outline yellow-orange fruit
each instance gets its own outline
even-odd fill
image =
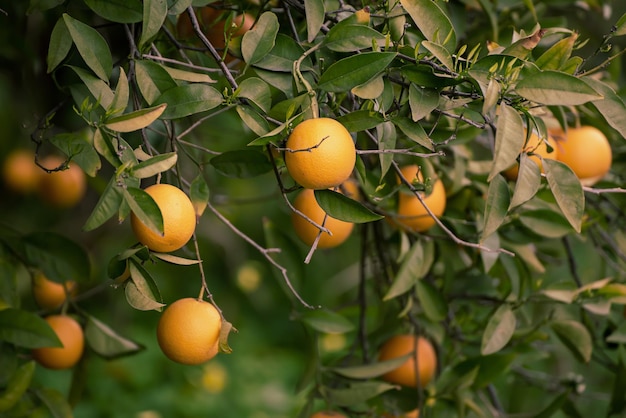
[[[539,138],[541,137],[532,132],[526,144],[522,149],[522,153],[530,153],[530,159],[536,163],[542,172],[543,172],[542,158],[554,159],[558,159],[557,143],[556,142],[552,135],[548,135],[547,139],[547,143]],[[517,179],[519,168],[519,163],[516,163],[512,166],[503,172],[504,176],[510,180],[514,180]],[[548,144],[550,148],[548,150]]]
[[[434,377],[437,367],[437,355],[431,343],[424,337],[406,334],[402,334],[393,336],[383,344],[379,351],[379,361],[383,361],[405,356],[408,354],[412,354],[401,366],[387,373],[382,376],[383,380],[393,383],[408,387],[426,386]]]
[[[347,416],[341,413],[333,411],[319,411],[310,416],[310,418],[347,418]]]
[[[80,325],[76,320],[69,316],[63,315],[52,315],[44,318],[57,335],[63,346],[61,347],[53,347],[37,348],[32,351],[33,358],[39,363],[45,367],[51,369],[65,369],[73,367],[81,358],[84,350],[84,334]]]
[[[2,174],[4,182],[8,188],[17,193],[24,194],[28,194],[34,192],[38,189],[44,171],[39,168],[35,163],[35,157],[33,151],[22,149],[16,149],[9,153],[4,161],[2,169]]]
[[[39,193],[43,200],[53,206],[60,208],[69,208],[75,206],[85,195],[87,184],[85,173],[77,164],[72,162],[67,170],[56,171],[49,173],[43,172],[39,186]],[[41,164],[48,169],[54,169],[60,166],[66,159],[54,155],[50,155],[41,159]]]
[[[322,249],[335,247],[347,240],[353,229],[354,223],[342,221],[327,215],[324,225],[332,234],[332,236],[326,232],[322,232],[317,247]],[[298,195],[293,203],[294,207],[319,225],[322,225],[326,212],[320,207],[315,198],[314,190],[308,189],[303,189]],[[297,235],[303,242],[309,246],[313,244],[320,231],[317,227],[312,224],[297,213],[292,212],[291,217],[293,227]]]
[[[553,131],[556,141],[558,152],[557,159],[570,167],[585,186],[591,186],[603,178],[610,170],[612,163],[612,151],[607,137],[598,129],[592,126],[582,126],[579,128],[569,128],[566,134],[561,131]]]
[[[286,142],[285,163],[291,177],[304,188],[311,189],[326,189],[338,186],[348,179],[354,168],[356,160],[356,151],[353,139],[345,127],[338,121],[328,118],[307,119],[296,126]]]
[[[38,306],[43,309],[50,310],[59,308],[66,300],[68,295],[71,297],[76,295],[77,291],[77,286],[76,282],[69,280],[63,283],[54,282],[45,277],[40,271],[33,276],[32,287],[33,296]]]
[[[171,360],[186,365],[196,365],[204,363],[214,357],[217,353],[222,321],[221,316],[215,306],[208,302],[193,298],[184,298],[176,301],[167,307],[160,317],[157,328],[157,341],[163,353]]]
[[[446,206],[446,192],[442,181],[438,178],[432,186],[431,194],[427,195],[420,193],[423,199],[424,204],[412,193],[400,192],[398,198],[397,215],[390,222],[404,229],[415,232],[425,232],[437,223],[427,211],[424,205],[428,207],[436,217],[440,217],[444,213]],[[409,165],[401,168],[402,175],[409,181],[417,180],[422,181],[422,177],[417,165]]]
[[[196,216],[194,208],[188,196],[181,190],[173,185],[165,184],[156,184],[144,189],[151,196],[159,208],[163,217],[164,234],[162,235],[154,231],[147,226],[133,213],[131,213],[131,226],[135,235],[139,242],[147,246],[150,250],[158,252],[169,252],[177,250],[183,247],[190,239],[195,231],[196,223]]]

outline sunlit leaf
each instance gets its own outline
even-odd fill
[[[126,133],[127,132],[131,132],[145,128],[151,124],[163,114],[167,107],[166,103],[153,107],[140,109],[126,114],[109,119],[105,123],[106,127],[114,131]]]
[[[383,71],[393,60],[396,56],[396,53],[390,52],[366,52],[360,54],[352,55],[337,61],[330,65],[322,75],[318,84],[318,88],[330,92],[336,92],[349,90],[365,83],[373,78]]]
[[[384,44],[385,38],[381,33],[374,29],[364,25],[356,24],[338,25],[333,26],[324,39],[324,46],[336,52],[351,52],[371,48],[373,43]]]
[[[135,177],[140,179],[143,178],[148,178],[171,169],[176,163],[178,159],[178,155],[174,152],[164,153],[156,155],[144,161],[142,161],[135,165],[130,169],[130,173]]]
[[[454,70],[454,64],[451,53],[443,46],[437,43],[429,41],[423,41],[421,45],[431,53],[448,69]]]
[[[529,100],[540,104],[551,105],[580,105],[592,101],[602,99],[602,95],[584,81],[576,77],[565,73],[554,71],[542,71],[527,76],[520,80],[515,87],[515,91],[521,96]]]
[[[162,300],[156,284],[150,274],[135,260],[131,259],[129,266],[131,280],[128,280],[125,285],[125,293],[128,303],[134,308],[140,310],[154,310],[161,311],[165,305]]]

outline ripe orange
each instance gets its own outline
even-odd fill
[[[286,143],[285,162],[287,169],[294,180],[303,187],[309,189],[323,189],[335,187],[347,180],[354,168],[356,160],[356,149],[351,135],[341,123],[333,119],[327,118],[316,118],[306,120],[297,125],[290,135]]]
[[[37,191],[43,172],[35,163],[35,157],[33,151],[22,149],[17,149],[10,152],[6,158],[3,165],[2,172],[3,179],[7,187],[13,191],[20,194],[28,194]]]
[[[84,348],[84,334],[80,325],[76,320],[69,316],[63,315],[52,315],[44,318],[57,335],[63,345],[62,347],[49,347],[34,349],[32,352],[33,358],[44,367],[52,369],[65,369],[73,367],[81,358]]]
[[[39,272],[33,276],[32,287],[33,296],[38,306],[43,309],[50,310],[57,309],[65,302],[68,295],[71,297],[76,295],[77,291],[77,286],[76,282],[69,280],[64,283],[60,283],[49,280],[43,273]]]
[[[415,232],[423,232],[434,226],[436,222],[428,213],[424,206],[413,193],[409,194],[401,191],[398,197],[398,201],[397,214],[395,218],[391,219],[391,223],[399,226],[404,229]],[[444,213],[446,205],[446,192],[442,181],[438,178],[433,185],[431,193],[427,196],[421,193],[424,203],[433,213],[436,217],[440,217]],[[401,168],[401,172],[406,179],[410,181],[417,180],[422,182],[422,176],[417,165],[409,165]]]
[[[431,343],[424,337],[406,334],[393,336],[383,344],[379,352],[379,361],[383,361],[404,356],[408,354],[413,353],[401,366],[383,375],[383,380],[393,383],[409,387],[425,386],[431,381],[435,374],[437,366],[437,355]]]
[[[82,199],[85,194],[87,185],[85,173],[76,163],[70,163],[68,169],[49,173],[43,172],[39,186],[39,191],[43,200],[56,207],[63,208],[69,208],[74,206]],[[41,164],[48,169],[53,169],[59,167],[66,159],[54,155],[50,155],[41,159]]]
[[[578,177],[583,185],[587,186],[591,186],[599,181],[607,174],[611,167],[612,161],[612,151],[607,137],[598,129],[592,126],[582,126],[578,128],[571,128],[565,133],[562,131],[553,131],[556,140],[558,152],[558,160],[568,165]]]
[[[134,233],[139,242],[145,245],[151,250],[158,252],[169,252],[177,250],[183,247],[190,239],[195,231],[196,223],[196,216],[194,208],[188,196],[181,190],[173,185],[165,184],[156,184],[144,189],[150,195],[159,207],[163,218],[164,234],[161,235],[147,227],[134,213],[131,213],[131,225]]]
[[[180,299],[169,305],[160,317],[157,328],[157,340],[162,351],[170,360],[187,365],[196,365],[206,362],[217,354],[217,350],[222,322],[221,316],[215,306],[208,302],[193,298]]]
[[[542,158],[558,159],[557,145],[555,139],[550,135],[548,135],[547,140],[551,150],[548,150],[548,146],[545,141],[541,140],[539,136],[532,132],[530,137],[523,148],[521,152],[530,154],[530,159],[536,163],[543,173]],[[519,168],[519,163],[515,163],[513,166],[503,172],[504,176],[510,180],[514,180],[517,179]]]
[[[333,411],[319,411],[310,416],[310,418],[347,418],[347,416],[341,413]]]
[[[327,215],[324,225],[333,235],[323,232],[318,242],[318,248],[333,248],[343,243],[350,235],[354,227],[354,223],[342,221]],[[315,198],[314,190],[308,189],[303,189],[298,195],[293,203],[294,207],[319,225],[322,225],[326,212],[320,207]],[[319,233],[319,229],[297,213],[292,212],[291,217],[293,227],[298,237],[307,245],[312,245]]]
[[[385,418],[419,418],[419,411],[418,409],[414,409],[414,410],[403,413],[399,415],[395,415],[385,414],[382,416]]]

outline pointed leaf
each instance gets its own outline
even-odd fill
[[[425,131],[423,127],[418,123],[414,123],[411,119],[404,117],[396,117],[391,120],[410,140],[418,144],[431,151],[434,151],[434,145],[431,139]]]
[[[242,37],[241,52],[245,62],[251,65],[261,61],[274,47],[279,28],[278,20],[275,14],[271,12],[264,12],[257,20],[253,28],[246,32]]]
[[[481,352],[482,355],[488,355],[500,351],[509,341],[513,335],[516,327],[516,319],[514,314],[509,305],[505,303],[498,308],[491,317],[488,322],[482,337]]]
[[[411,110],[411,118],[413,122],[417,122],[430,114],[439,104],[439,95],[438,91],[434,89],[422,88],[412,83],[409,87],[409,102]]]
[[[535,65],[543,70],[560,70],[567,62],[571,56],[574,45],[578,37],[578,33],[574,32],[571,35],[559,41],[553,45],[546,51],[535,61]]]
[[[120,72],[113,99],[109,110],[111,117],[124,112],[123,111],[127,108],[130,94],[129,87],[128,79],[124,70],[123,67],[119,67],[119,72]]]
[[[520,80],[515,87],[515,91],[521,96],[529,100],[540,104],[551,105],[580,105],[592,101],[602,99],[602,95],[582,80],[571,75],[555,71],[541,71],[527,76]]]
[[[85,327],[85,337],[91,349],[101,356],[107,359],[112,359],[136,353],[144,349],[141,345],[121,336],[106,324],[89,315]]]
[[[141,222],[153,231],[159,234],[163,235],[163,220],[162,215],[158,206],[151,196],[142,189],[131,187],[129,187],[123,190],[124,196],[124,200],[129,206],[132,211],[138,218]]]
[[[167,108],[161,116],[164,119],[176,119],[210,110],[220,105],[223,100],[222,94],[213,87],[203,84],[190,84],[176,87],[167,90],[156,99],[154,105],[167,104]]]
[[[306,17],[307,31],[307,41],[310,43],[314,41],[322,26],[324,22],[325,17],[325,13],[324,2],[321,0],[304,0],[304,4]]]
[[[150,60],[136,60],[135,63],[136,79],[140,92],[148,104],[151,105],[157,100],[162,93],[172,88],[177,87],[176,83],[168,71],[162,66]]]
[[[427,40],[444,46],[451,54],[456,50],[456,36],[453,25],[445,12],[441,9],[437,3],[431,0],[401,0],[401,5],[409,14],[419,29]]]
[[[332,311],[324,309],[307,310],[300,316],[300,320],[307,324],[317,331],[325,333],[343,333],[352,331],[355,327],[351,322],[341,315]]]
[[[539,168],[535,162],[525,153],[520,154],[520,165],[511,202],[509,206],[509,210],[521,205],[535,196],[541,184],[541,173]]]
[[[610,126],[614,129],[619,132],[622,137],[626,138],[626,106],[622,98],[607,84],[590,77],[585,77],[582,79],[596,91],[604,96],[604,99],[591,102],[591,105],[595,107],[602,115]]]
[[[140,109],[136,111],[131,112],[107,120],[105,124],[106,127],[114,131],[125,133],[134,131],[146,128],[163,114],[167,107],[167,103],[162,104],[154,107]]]
[[[593,348],[593,344],[591,336],[586,327],[580,322],[573,320],[559,320],[551,323],[551,327],[558,337],[577,358],[581,361],[587,363],[590,361]]]
[[[435,322],[443,321],[447,317],[448,311],[448,307],[444,297],[438,289],[434,287],[431,283],[425,280],[419,280],[415,283],[416,293],[421,307],[424,311],[425,315],[431,320]]]
[[[173,255],[169,253],[152,253],[155,257],[168,263],[176,265],[180,265],[185,266],[201,264],[202,260],[189,259]]]
[[[411,356],[410,353],[406,355],[375,363],[354,366],[330,368],[330,370],[342,376],[352,379],[370,379],[378,377],[397,368],[406,362],[406,360]]]
[[[168,8],[167,0],[143,0],[143,10],[142,29],[141,36],[138,47],[140,49],[144,48],[147,43],[159,32],[167,16]]]
[[[84,225],[83,228],[84,231],[90,231],[97,228],[113,217],[118,210],[123,200],[123,194],[118,184],[118,181],[116,177],[111,177],[105,189],[102,193],[98,201]]]
[[[210,164],[219,172],[227,177],[244,178],[249,178],[261,175],[271,171],[273,167],[265,154],[255,150],[244,150],[228,151],[214,157],[210,160]]]
[[[387,68],[395,58],[397,54],[392,52],[367,52],[359,54],[353,55],[335,62],[327,68],[320,78],[317,88],[330,92],[336,92],[347,91],[355,87],[363,84],[375,77]]]
[[[131,280],[126,281],[125,288],[125,292],[127,300],[132,307],[139,310],[154,310],[161,311],[164,304],[155,282],[147,271],[134,259],[130,259],[129,269]]]
[[[481,241],[483,241],[498,229],[506,217],[508,208],[510,204],[510,194],[507,181],[502,176],[498,174],[490,181],[487,193],[484,216],[484,227],[481,236]]]
[[[259,78],[255,77],[250,77],[241,82],[238,89],[240,96],[249,100],[258,106],[263,112],[269,112],[272,102],[271,92],[268,84]]]
[[[415,285],[417,281],[424,277],[429,270],[434,260],[434,244],[430,241],[417,240],[411,247],[407,253],[403,257],[398,272],[389,289],[383,298],[384,301],[392,299],[407,292]]]
[[[194,208],[197,217],[199,218],[204,212],[207,206],[209,199],[210,193],[209,188],[204,178],[200,172],[194,179],[191,183],[190,188],[190,199]]]
[[[383,219],[384,217],[371,211],[360,203],[340,193],[330,190],[315,190],[315,197],[317,202],[320,206],[329,216],[346,222],[361,223],[365,223]]]
[[[51,72],[65,59],[71,48],[73,43],[71,36],[63,19],[59,17],[50,35],[47,59],[47,73]]]
[[[367,26],[359,24],[339,25],[339,24],[332,27],[326,36],[323,41],[325,46],[332,51],[341,52],[352,52],[372,48],[373,42],[384,45],[386,37],[376,30]]]
[[[73,66],[69,66],[81,79],[91,94],[101,105],[105,110],[109,109],[114,99],[114,94],[109,85],[99,78],[96,77],[87,71],[81,68]]]
[[[207,74],[189,71],[184,70],[176,68],[169,67],[164,65],[160,65],[173,79],[195,83],[215,83],[216,81]]]
[[[573,171],[565,164],[559,161],[548,159],[543,159],[543,166],[548,183],[558,205],[565,217],[576,232],[580,232],[584,215],[585,199],[583,188],[579,180]]]
[[[112,57],[108,46],[103,36],[93,28],[73,18],[67,14],[63,14],[63,18],[74,43],[84,61],[95,74],[103,81],[108,82],[112,69]]]
[[[26,348],[55,347],[60,347],[62,345],[56,334],[50,327],[45,320],[35,313],[23,310],[11,308],[0,310],[0,342],[5,342]]]
[[[350,132],[358,132],[374,128],[385,120],[380,113],[367,110],[356,110],[356,111],[348,113],[337,118],[338,121]]]
[[[333,389],[326,387],[321,388],[324,398],[328,400],[329,404],[333,405],[342,406],[358,405],[368,400],[376,397],[387,391],[398,388],[397,386],[382,382],[376,381],[366,381],[362,382],[354,383],[347,388]]]
[[[521,117],[517,111],[503,102],[500,107],[500,115],[498,116],[495,143],[495,150],[494,157],[490,173],[488,179],[489,182],[499,173],[516,163],[516,159],[523,147],[525,137],[523,123]]]
[[[142,5],[140,0],[85,0],[86,5],[97,14],[105,19],[118,23],[137,23],[142,21]]]
[[[177,163],[178,156],[175,152],[166,153],[157,155],[139,163],[133,166],[130,170],[132,176],[139,179],[148,178],[171,169]]]
[[[454,64],[451,53],[443,46],[437,43],[428,41],[423,41],[421,45],[438,59],[445,67],[449,69],[454,70]]]

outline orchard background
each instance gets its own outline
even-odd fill
[[[22,193],[3,181],[0,236],[0,416],[57,417],[307,417],[323,408],[356,417],[395,416],[419,408],[421,417],[506,417],[623,416],[626,412],[626,240],[624,60],[625,6],[621,1],[498,0],[413,0],[370,2],[306,0],[219,2],[183,0],[33,0],[1,5],[0,135],[3,160],[15,149],[27,149],[46,170],[78,165],[87,175],[87,190],[78,203],[61,209],[38,193]],[[291,224],[292,205],[299,188],[284,165],[285,139],[301,121],[321,117],[339,120],[355,138],[357,161],[352,175],[358,194],[314,193],[327,214],[356,224],[347,241],[329,250],[301,243]],[[197,297],[201,289],[238,332],[223,332],[220,354],[201,366],[183,366],[166,359],[156,343],[155,329],[163,308],[180,298]],[[163,255],[138,244],[128,222],[131,211],[158,230],[161,212],[142,189],[156,182],[174,184],[190,196],[199,217],[194,237],[183,249]],[[544,155],[541,172],[531,158],[536,146],[520,153],[532,130],[545,142],[556,127],[570,131],[592,125],[606,135],[612,151],[612,169],[596,183],[581,181],[567,164]],[[437,354],[437,375],[423,387],[402,387],[383,378],[391,364],[378,361],[378,347],[395,334],[422,335],[432,342]],[[78,365],[64,371],[31,364],[31,350],[59,343],[41,317],[61,311],[76,318],[85,330],[86,348]],[[445,186],[447,207],[434,226],[420,233],[399,228],[395,217],[401,193],[429,194],[439,179]],[[32,281],[40,272],[55,282],[77,281],[79,291],[62,307],[42,310],[32,297]],[[423,177],[398,180],[401,166],[419,165]],[[46,154],[62,155],[67,161],[57,166],[41,164]],[[594,166],[595,147],[587,148],[583,165]],[[209,30],[204,11],[225,23]],[[501,174],[520,161],[517,178]]]

